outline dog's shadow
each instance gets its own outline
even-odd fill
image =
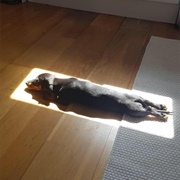
[[[123,114],[109,111],[98,108],[94,108],[89,106],[78,104],[69,104],[67,105],[58,103],[54,101],[48,100],[43,98],[42,93],[43,92],[31,90],[27,88],[26,87],[25,92],[30,94],[32,95],[32,99],[36,100],[38,103],[47,107],[50,106],[50,103],[55,103],[59,110],[66,112],[72,112],[76,114],[90,118],[100,118],[105,120],[110,119],[121,121],[122,121],[123,115]],[[150,117],[146,118],[128,118],[124,120],[133,123],[139,123],[143,121],[157,121],[159,120],[155,117]]]

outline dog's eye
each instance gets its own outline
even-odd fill
[[[38,85],[39,84],[39,80],[37,79],[36,78],[33,82],[34,85]]]

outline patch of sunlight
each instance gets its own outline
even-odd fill
[[[114,119],[93,118],[77,114],[77,113],[67,111],[63,111],[58,108],[54,103],[51,103],[47,106],[40,104],[37,100],[33,99],[32,95],[24,90],[27,88],[25,83],[29,80],[33,79],[37,76],[42,73],[51,73],[55,75],[59,78],[69,78],[70,76],[50,71],[37,68],[34,68],[21,83],[12,94],[11,98],[16,100],[31,104],[45,108],[51,109],[57,111],[63,112],[64,114],[68,114],[74,116],[80,117],[89,120],[105,124],[116,127],[120,126],[143,132],[167,138],[174,138],[174,134],[173,115],[169,115],[168,121],[165,123],[160,122],[156,121],[152,121],[152,119],[148,117],[145,118],[145,121],[142,121],[138,123],[135,123],[127,122],[132,119],[133,122],[133,118],[125,116],[123,117],[123,121],[121,121]],[[145,98],[158,103],[164,104],[168,107],[168,111],[173,111],[172,100],[171,98],[153,94],[143,92],[134,90],[132,91],[125,89],[108,85],[102,85],[105,87],[111,88],[115,90],[117,90],[121,92],[125,92],[137,94]]]

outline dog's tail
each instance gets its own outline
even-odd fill
[[[169,111],[163,110],[155,110],[158,112],[171,115],[174,113]]]

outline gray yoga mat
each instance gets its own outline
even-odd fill
[[[114,145],[110,155],[109,160],[104,173],[103,180],[176,180],[180,179],[180,41],[167,39],[156,37],[152,37],[148,45],[145,53],[133,87],[134,90],[142,91],[148,93],[155,94],[155,98],[157,102],[167,98],[171,100],[166,102],[168,107],[173,111],[173,115],[169,117],[168,121],[166,123],[154,121],[149,121],[146,118],[145,121],[134,123],[127,122],[129,121],[137,120],[124,115],[122,123],[118,130]]]

